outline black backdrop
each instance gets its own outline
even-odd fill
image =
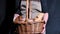
[[[7,34],[11,34],[11,31],[12,33],[15,25],[13,22],[13,18],[15,11],[15,0],[0,0],[0,34],[4,34],[2,33]]]

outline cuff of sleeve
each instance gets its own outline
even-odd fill
[[[14,20],[15,22],[15,19],[20,15],[18,14],[14,14],[13,22]]]
[[[44,18],[45,23],[47,23],[48,19],[49,15],[48,17],[48,13],[45,13]]]

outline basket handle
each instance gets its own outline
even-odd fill
[[[26,21],[27,23],[28,19],[31,19],[31,4],[30,0],[26,0]]]

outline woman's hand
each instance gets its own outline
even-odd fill
[[[14,22],[16,24],[26,24],[28,22],[24,21],[27,19],[23,18],[21,17],[23,16],[20,16],[16,17],[16,18]]]

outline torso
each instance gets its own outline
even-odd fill
[[[37,17],[35,16],[39,14],[39,12],[40,10],[41,11],[41,5],[40,0],[31,0],[32,12],[32,18]],[[26,2],[27,1],[23,0],[22,2],[21,0],[21,7],[22,9],[26,9]],[[21,13],[22,11],[23,17],[26,17],[26,10],[22,10]],[[25,7],[22,6],[23,4]],[[38,9],[36,10],[34,9]],[[37,10],[38,10],[39,10],[38,12]],[[38,1],[40,2],[37,2]]]

